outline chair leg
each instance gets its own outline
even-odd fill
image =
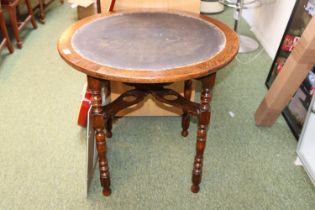
[[[188,136],[188,130],[190,123],[190,114],[185,110],[183,110],[182,121],[182,130],[181,135],[184,137]],[[190,80],[186,80],[184,84],[184,97],[189,100],[191,99],[192,85],[192,81]]]
[[[21,49],[23,44],[20,38],[19,33],[17,18],[16,10],[16,6],[8,5],[7,8],[9,15],[12,28],[16,41],[17,48]]]
[[[108,197],[111,193],[110,184],[110,176],[108,162],[106,155],[107,154],[106,137],[104,130],[105,124],[102,107],[102,103],[101,90],[102,84],[101,80],[88,76],[88,87],[91,93],[92,116],[92,124],[95,131],[96,145],[97,150],[98,154],[100,175],[100,181],[103,188],[103,195]]]
[[[203,155],[206,143],[207,134],[207,130],[210,119],[211,114],[210,109],[210,104],[212,97],[211,93],[215,83],[215,79],[216,75],[215,73],[201,79],[202,84],[202,88],[200,108],[200,113],[198,116],[198,126],[196,146],[196,153],[193,166],[192,177],[192,185],[191,190],[194,194],[195,193],[199,192],[199,185],[201,182],[202,175]]]
[[[35,18],[33,14],[33,10],[31,5],[30,0],[25,0],[26,6],[27,6],[28,14],[29,15],[31,16],[31,21],[33,28],[37,28],[37,26]]]
[[[44,0],[39,0],[39,7],[40,19],[41,23],[45,23],[45,11]]]
[[[3,37],[6,41],[6,46],[11,54],[12,52],[13,54],[14,50],[12,44],[10,40],[10,38],[8,34],[6,25],[5,24],[4,17],[2,13],[2,11],[0,11],[0,21],[1,31],[3,35]]]

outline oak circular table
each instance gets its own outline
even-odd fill
[[[203,156],[207,134],[207,129],[210,119],[210,109],[211,93],[215,83],[216,72],[233,60],[238,51],[239,43],[237,34],[227,26],[219,21],[205,16],[175,11],[147,10],[118,13],[111,13],[92,16],[77,22],[66,30],[59,39],[58,46],[59,53],[64,60],[77,70],[87,74],[88,88],[91,92],[92,118],[92,124],[95,131],[96,145],[99,157],[100,182],[103,188],[103,195],[107,196],[111,194],[109,169],[106,154],[106,139],[111,137],[112,119],[118,111],[141,102],[149,93],[157,100],[163,103],[171,105],[183,110],[182,121],[182,136],[187,136],[191,115],[196,115],[198,119],[198,126],[196,148],[196,153],[193,165],[191,191],[195,193],[199,191],[199,185],[201,181]],[[119,81],[134,87],[133,89],[121,94],[117,99],[106,105],[102,105],[102,86],[106,85],[110,95],[110,81]],[[201,81],[202,87],[200,104],[190,100],[192,88],[192,78]],[[184,96],[165,86],[178,81],[183,81]]]

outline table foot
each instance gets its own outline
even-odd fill
[[[103,189],[102,191],[103,195],[107,197],[110,196],[112,191],[111,191],[110,187],[110,183],[109,174],[108,174],[107,178],[102,179],[101,177],[101,182]]]
[[[187,137],[189,133],[188,130],[183,130],[181,133],[181,134],[183,137]]]
[[[22,49],[23,45],[23,42],[22,41],[18,41],[17,40],[16,45],[18,49]]]
[[[103,189],[103,195],[107,197],[111,195],[111,189],[109,188],[107,189]]]
[[[192,185],[191,188],[191,192],[196,193],[198,193],[200,189],[201,188],[197,185]]]
[[[113,137],[112,136],[112,132],[108,131],[106,133],[106,137],[109,138]]]

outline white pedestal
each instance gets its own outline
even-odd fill
[[[315,98],[313,95],[313,99],[312,101],[309,109],[299,141],[299,143],[297,149],[297,153],[302,163],[305,170],[309,176],[313,184],[315,185],[315,128]]]
[[[253,38],[242,35],[239,35],[240,40],[240,44],[239,53],[249,53],[254,51],[258,49],[259,47],[259,43],[255,40]]]

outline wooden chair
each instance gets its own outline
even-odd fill
[[[39,0],[39,5],[40,21],[43,23],[45,23],[45,8],[51,4],[54,0],[50,0],[47,2],[44,0]],[[64,0],[60,0],[61,4],[65,3],[64,2]]]
[[[37,25],[34,17],[33,12],[31,5],[30,0],[25,0],[26,5],[27,9],[27,15],[25,19],[21,21],[18,21],[17,12],[17,7],[19,3],[19,0],[1,0],[1,4],[3,8],[4,8],[8,11],[13,32],[17,42],[17,46],[18,48],[22,48],[22,42],[19,35],[20,31],[24,29],[28,22],[31,22],[33,26],[33,28],[37,28]]]
[[[7,29],[4,18],[3,13],[1,8],[1,4],[0,7],[0,25],[3,39],[2,40],[0,44],[0,51],[5,47],[7,47],[10,53],[13,53],[14,51],[14,50],[11,43],[7,30]]]

